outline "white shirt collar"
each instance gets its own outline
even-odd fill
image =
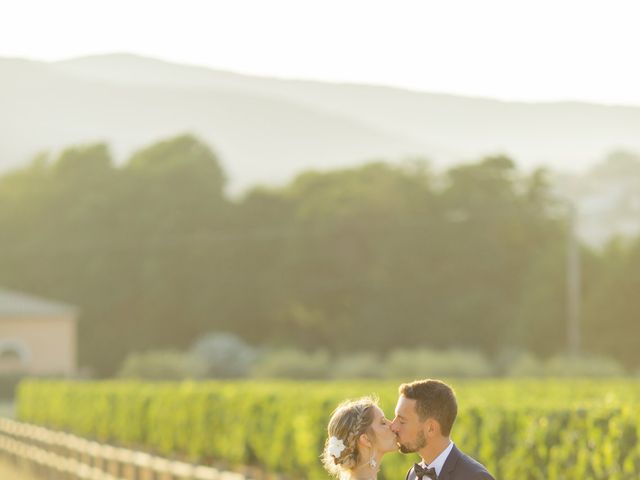
[[[453,441],[450,441],[449,445],[441,452],[439,456],[435,459],[428,465],[426,465],[427,468],[434,468],[439,477],[442,469],[446,460],[454,445]],[[421,465],[425,466],[424,459]]]

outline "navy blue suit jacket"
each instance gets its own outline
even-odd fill
[[[494,480],[493,476],[490,474],[484,466],[461,451],[454,445],[448,456],[438,477],[438,480]],[[416,480],[416,476],[413,467],[407,472],[406,480]]]

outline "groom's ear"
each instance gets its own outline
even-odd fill
[[[428,435],[431,435],[440,434],[441,430],[438,421],[433,418],[428,418],[425,422],[426,431]]]

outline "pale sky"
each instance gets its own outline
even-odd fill
[[[237,72],[260,75],[400,86],[418,90],[527,101],[577,100],[604,103],[640,105],[640,0],[421,0],[354,0],[223,0],[0,0],[0,57],[18,57],[50,61],[100,53],[125,52]]]

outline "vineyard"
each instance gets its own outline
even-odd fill
[[[325,437],[326,423],[333,408],[344,399],[370,394],[376,394],[388,418],[392,418],[399,382],[198,382],[172,383],[28,381],[19,386],[16,410],[19,420],[64,430],[101,441],[204,463],[223,462],[229,465],[255,465],[268,472],[282,473],[294,478],[326,478],[318,459]],[[451,436],[461,449],[484,463],[497,479],[542,480],[579,479],[625,480],[638,477],[640,468],[640,381],[632,380],[504,380],[452,381],[458,397],[459,414]],[[401,479],[416,459],[413,455],[390,454],[384,458],[381,478]]]

